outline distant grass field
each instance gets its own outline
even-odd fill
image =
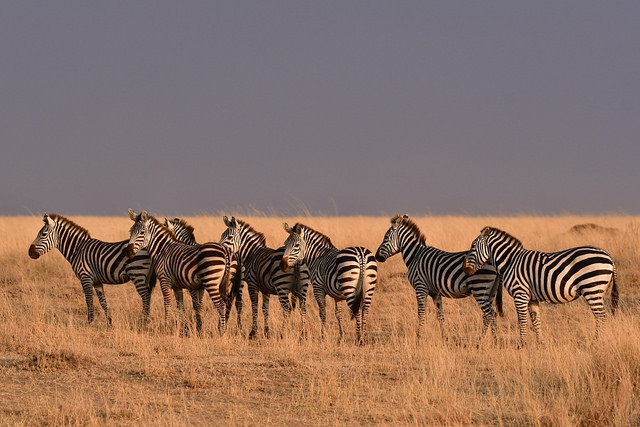
[[[480,310],[472,299],[444,300],[448,341],[441,338],[431,301],[428,306],[426,334],[416,339],[417,317],[415,295],[406,278],[406,268],[399,254],[379,266],[379,284],[373,299],[365,346],[354,346],[355,323],[346,321],[346,339],[338,344],[332,303],[328,300],[328,337],[321,341],[317,306],[310,291],[308,297],[308,337],[300,338],[298,313],[283,327],[282,311],[275,297],[271,302],[271,327],[284,330],[281,338],[247,340],[252,309],[245,289],[242,332],[235,329],[235,309],[226,336],[216,334],[217,314],[205,296],[203,337],[180,337],[176,328],[164,327],[160,290],[153,290],[151,324],[140,326],[141,301],[132,284],[105,287],[114,325],[110,329],[96,300],[96,319],[90,327],[86,322],[86,307],[81,288],[70,267],[57,250],[31,261],[26,251],[42,225],[41,217],[0,217],[0,425],[137,425],[288,424],[295,421],[307,425],[365,424],[640,425],[640,217],[624,216],[586,217],[412,217],[426,236],[428,244],[450,251],[465,251],[484,225],[496,226],[519,238],[527,248],[550,251],[589,243],[610,251],[617,265],[621,294],[620,315],[610,319],[599,342],[593,340],[595,321],[584,300],[561,306],[542,305],[542,326],[547,342],[539,346],[531,333],[525,350],[516,350],[518,335],[514,305],[505,291],[505,316],[498,319],[498,343],[488,338],[476,347],[481,325]],[[280,223],[300,221],[328,235],[336,246],[363,245],[375,252],[389,226],[388,217],[316,217],[294,218],[241,217],[266,236],[269,246],[279,247],[287,237]],[[68,217],[91,232],[92,237],[112,241],[127,239],[131,222],[124,214],[122,218]],[[197,241],[217,241],[224,227],[220,217],[185,218],[195,227]],[[573,225],[592,223],[609,229],[604,230],[587,227],[578,233],[568,232]],[[187,315],[194,316],[187,300]]]

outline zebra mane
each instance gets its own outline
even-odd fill
[[[492,234],[498,235],[501,237],[509,240],[514,243],[522,249],[523,245],[520,240],[514,237],[508,233],[502,230],[493,227],[487,226],[482,229],[481,234],[484,238]]]
[[[418,227],[408,216],[404,215],[396,215],[391,219],[391,223],[394,224],[399,220],[399,224],[403,224],[416,236],[417,236],[421,244],[426,246],[426,237],[422,233]]]
[[[163,231],[168,234],[173,241],[178,241],[176,237],[173,232],[167,228],[164,224],[155,217],[149,214],[148,213],[148,217],[151,223],[155,224],[159,228]],[[135,221],[137,222],[141,219],[140,216],[142,214],[138,214]]]
[[[83,227],[79,226],[74,222],[63,216],[53,213],[51,214],[47,214],[47,216],[65,227],[74,229],[76,231],[82,234],[87,238],[91,238],[89,231]],[[46,218],[45,221],[46,224]]]
[[[244,227],[248,232],[257,237],[259,243],[266,246],[266,239],[263,233],[256,230],[250,225],[244,221],[239,219],[236,219],[236,221],[240,227]]]
[[[188,224],[185,220],[181,218],[176,217],[174,218],[169,219],[170,222],[173,222],[177,220],[179,225],[189,232],[189,233],[194,234],[194,227]]]
[[[305,225],[300,223],[296,223],[293,228],[293,231],[300,234],[306,229],[309,233],[319,237],[319,242],[324,246],[335,247],[331,241],[329,237]]]

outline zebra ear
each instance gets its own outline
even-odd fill
[[[142,211],[140,215],[141,220],[143,221],[147,221],[149,217],[148,218],[148,213],[146,211]]]
[[[47,215],[46,214],[44,219],[47,224],[52,228],[55,226],[55,221]]]
[[[283,223],[283,227],[286,232],[290,234],[293,230],[292,229],[288,224],[288,223],[284,222],[286,223]]]
[[[134,211],[132,210],[134,209],[129,208],[128,211],[129,216],[131,220],[135,221],[136,217],[136,215]]]
[[[406,214],[405,214],[401,217],[405,220],[409,218],[410,217]]]
[[[231,227],[230,221],[229,220],[227,216],[223,216],[223,219],[224,223],[227,227]]]

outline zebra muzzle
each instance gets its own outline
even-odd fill
[[[290,268],[289,264],[288,263],[288,257],[283,257],[280,264],[280,268],[284,273],[289,272]]]
[[[38,259],[40,256],[35,246],[35,245],[32,244],[29,249],[29,256],[33,259]]]
[[[125,253],[128,258],[133,258],[135,255],[134,245],[133,244],[129,244],[126,248]]]
[[[463,264],[463,271],[468,275],[473,275],[475,272],[474,268],[470,265],[468,264],[466,260],[465,260]]]
[[[386,261],[386,257],[382,256],[379,251],[375,253],[375,258],[377,262],[384,263]]]

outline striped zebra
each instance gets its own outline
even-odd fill
[[[240,331],[242,328],[241,316],[242,310],[242,288],[241,275],[237,273],[241,271],[241,265],[238,259],[237,271],[232,280],[232,285],[229,293],[225,317],[227,322],[229,321],[231,307],[234,300],[237,313],[237,327]],[[197,245],[194,233],[194,228],[183,219],[175,217],[176,218],[165,218],[164,225],[173,233],[177,240],[190,245]],[[174,293],[179,309],[184,312],[182,289],[174,289]],[[193,301],[194,296],[199,298],[200,304],[202,303],[203,289],[196,290],[189,290]],[[221,239],[221,244],[225,241]]]
[[[493,227],[485,227],[473,242],[464,262],[464,269],[467,274],[473,274],[489,261],[496,266],[505,287],[514,300],[518,319],[520,338],[519,345],[524,346],[527,327],[527,312],[531,318],[532,327],[538,340],[541,341],[539,302],[566,303],[583,296],[596,319],[596,339],[602,324],[606,321],[604,296],[610,285],[612,289],[611,309],[614,314],[618,304],[618,292],[615,266],[609,254],[604,250],[590,246],[583,246],[552,253],[548,253],[524,249],[520,241],[507,233]]]
[[[232,239],[237,241],[239,263],[243,266],[241,277],[247,284],[252,307],[252,327],[249,337],[253,338],[257,335],[258,323],[258,295],[262,293],[262,310],[264,318],[264,336],[269,337],[269,300],[271,295],[277,295],[286,317],[290,314],[295,305],[296,298],[298,300],[303,320],[303,334],[304,332],[304,321],[306,314],[306,296],[309,283],[309,272],[305,265],[296,264],[292,272],[284,272],[280,268],[284,247],[274,249],[267,247],[264,234],[257,231],[244,221],[233,218],[229,220],[225,215],[224,222],[227,228],[222,234],[221,240]],[[291,293],[294,304],[293,308],[289,299]]]
[[[364,343],[364,335],[366,324],[366,320],[377,281],[377,265],[373,252],[363,247],[350,247],[340,250],[336,248],[328,237],[300,223],[295,224],[293,228],[284,222],[284,229],[289,235],[285,242],[285,246],[280,268],[286,272],[299,261],[305,263],[308,267],[313,285],[314,296],[318,304],[323,336],[326,322],[326,295],[331,296],[335,302],[335,312],[338,323],[340,340],[343,334],[341,322],[342,319],[340,301],[346,300],[347,304],[356,320],[356,342],[360,345]]]
[[[63,216],[55,214],[45,214],[43,219],[44,224],[29,249],[29,255],[32,259],[36,259],[56,247],[71,265],[76,277],[80,280],[85,297],[88,313],[88,322],[92,323],[94,318],[93,295],[94,288],[106,316],[109,325],[113,322],[108,308],[103,284],[122,284],[132,280],[142,300],[142,313],[144,322],[148,321],[150,308],[151,293],[156,281],[151,259],[146,251],[142,251],[131,259],[124,255],[124,251],[128,244],[127,240],[113,243],[91,238],[89,232]]]
[[[189,245],[178,241],[170,231],[154,217],[143,211],[137,216],[133,210],[129,209],[129,216],[135,222],[130,230],[130,238],[127,250],[128,256],[133,257],[142,249],[147,249],[154,264],[160,284],[164,302],[165,322],[168,320],[170,307],[170,289],[181,288],[192,290],[206,290],[219,314],[218,331],[224,333],[226,321],[227,288],[236,271],[237,262],[230,252],[221,244],[212,242],[203,244]],[[194,301],[194,307],[196,314],[196,328],[199,333],[201,329],[200,305],[197,297]]]
[[[450,253],[427,245],[426,240],[416,224],[406,215],[391,218],[391,226],[386,233],[376,253],[376,261],[383,263],[388,258],[400,252],[408,270],[408,279],[415,291],[417,300],[419,325],[418,337],[425,326],[425,306],[428,295],[434,302],[441,331],[444,338],[444,313],[442,307],[442,297],[453,298],[462,298],[472,295],[482,310],[482,336],[486,335],[486,330],[490,325],[494,340],[496,336],[496,313],[492,307],[493,300],[496,299],[498,313],[502,316],[502,307],[501,288],[495,268],[489,263],[472,275],[465,274],[462,265],[466,252]]]

